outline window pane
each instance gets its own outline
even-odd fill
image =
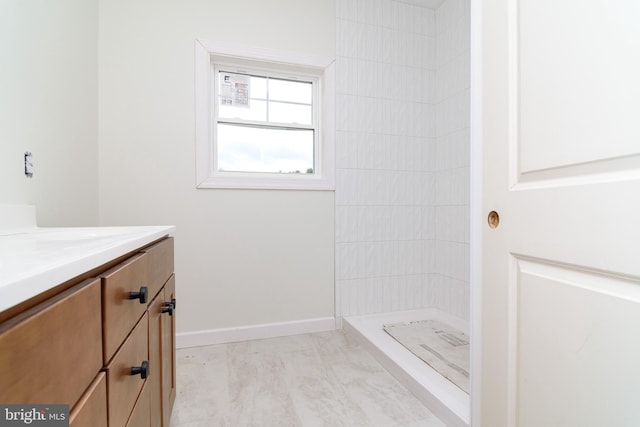
[[[313,173],[314,155],[314,139],[313,130],[281,129],[250,127],[234,125],[218,124],[218,170],[223,171],[251,172],[294,173]]]
[[[260,99],[266,99],[267,95],[267,85],[265,77],[259,77],[251,76],[250,81],[250,97],[253,99],[259,98]]]
[[[239,119],[259,121],[267,121],[267,103],[263,101],[250,100],[250,108],[241,107],[219,106],[219,117],[227,119]]]
[[[312,84],[308,82],[303,82],[277,79],[271,78],[269,81],[269,99],[272,100],[301,103],[310,104],[312,103]]]
[[[312,124],[311,106],[296,104],[292,104],[277,102],[269,102],[269,122],[295,124],[301,124],[308,125]]]

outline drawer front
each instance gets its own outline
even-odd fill
[[[128,421],[125,427],[150,427],[152,424],[150,418],[150,395],[151,387],[148,381],[143,387],[134,408]]]
[[[94,280],[81,283],[18,316],[3,323],[0,327],[0,403],[69,404],[71,409],[83,394],[102,366],[102,350],[100,288],[100,280]]]
[[[106,377],[105,373],[100,372],[87,391],[73,409],[70,415],[70,427],[107,427],[107,400]]]
[[[113,356],[131,330],[146,310],[148,302],[152,300],[152,296],[148,291],[148,258],[146,254],[138,254],[102,275],[103,313],[104,364],[106,365]],[[131,293],[139,292],[143,287],[147,287],[147,298],[143,303],[143,299],[131,299]]]
[[[148,255],[148,264],[149,268],[148,273],[148,282],[151,300],[155,296],[172,274],[174,270],[174,239],[169,237],[141,251]]]
[[[138,374],[132,376],[132,367],[140,367],[143,361],[148,361],[148,316],[145,314],[106,368],[107,378],[109,425],[113,427],[125,426],[143,386],[147,381]]]

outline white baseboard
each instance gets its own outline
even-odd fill
[[[176,348],[186,348],[242,341],[257,339],[271,338],[285,336],[309,333],[329,331],[336,329],[336,321],[334,317],[328,317],[295,321],[245,326],[230,328],[206,330],[181,333],[176,333]]]

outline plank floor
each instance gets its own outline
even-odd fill
[[[358,344],[346,338],[342,331],[327,332],[177,350],[177,395],[170,427],[224,426],[233,427],[317,426],[444,427],[442,423]]]

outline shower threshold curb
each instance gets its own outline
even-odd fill
[[[470,400],[469,395],[442,376],[382,330],[382,324],[415,320],[435,319],[443,321],[461,329],[464,327],[460,320],[454,319],[438,310],[429,309],[346,317],[342,318],[344,331],[363,345],[378,361],[388,371],[411,392],[432,412],[448,426],[453,427],[469,427],[470,409]]]

